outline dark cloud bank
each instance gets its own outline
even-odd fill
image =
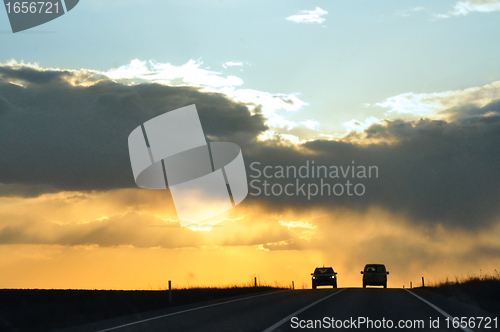
[[[249,168],[250,163],[257,161],[261,163],[260,169],[267,165],[302,166],[308,160],[324,166],[334,165],[346,167],[351,165],[378,166],[378,178],[364,179],[349,179],[353,184],[362,183],[366,189],[364,196],[316,196],[309,200],[303,196],[249,196],[243,205],[258,202],[274,209],[313,207],[344,207],[363,211],[371,206],[380,206],[420,222],[444,224],[472,229],[487,226],[500,217],[500,105],[498,101],[479,109],[464,108],[463,115],[450,122],[423,119],[417,122],[391,121],[386,126],[374,125],[365,131],[367,138],[389,141],[394,143],[364,145],[335,141],[318,140],[306,143],[299,149],[272,142],[257,142],[256,137],[267,129],[261,114],[251,115],[246,106],[232,101],[220,94],[205,93],[191,87],[173,87],[151,84],[128,86],[105,80],[91,86],[74,86],[68,83],[75,73],[64,71],[39,70],[27,67],[14,68],[0,65],[0,183],[7,184],[0,192],[4,195],[36,195],[47,190],[107,190],[117,188],[135,187],[128,157],[127,138],[130,132],[140,124],[159,114],[190,104],[196,104],[205,133],[216,140],[234,142],[242,147],[249,176],[257,174]],[[273,179],[267,182],[283,184],[294,183],[296,179]],[[345,183],[346,179],[323,179],[330,184]],[[303,183],[319,183],[318,179],[298,179]],[[9,83],[12,81],[23,83],[23,87]],[[483,116],[487,112],[498,115]]]

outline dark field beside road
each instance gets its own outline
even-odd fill
[[[500,316],[500,276],[497,271],[496,274],[492,276],[471,277],[464,279],[458,279],[454,282],[446,281],[430,287],[426,287],[426,289],[437,293],[460,301],[474,306],[490,312]]]
[[[279,289],[272,287],[232,287],[228,288],[206,288],[176,289],[172,290],[172,304],[169,304],[168,291],[133,291],[111,290],[26,290],[6,289],[0,290],[0,331],[18,331],[22,332],[37,331],[41,332],[70,327],[106,319],[192,303],[248,294],[252,294]]]

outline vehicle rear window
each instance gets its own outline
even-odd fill
[[[316,268],[314,272],[316,274],[322,274],[333,273],[333,269],[331,268]]]
[[[365,272],[373,272],[384,273],[385,271],[384,267],[382,266],[366,266],[365,268]]]

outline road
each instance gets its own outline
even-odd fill
[[[393,329],[412,331],[492,331],[499,330],[492,321],[491,329],[465,328],[452,329],[451,317],[495,317],[481,310],[441,296],[424,289],[415,289],[410,291],[406,289],[356,288],[346,289],[290,290],[262,293],[167,309],[134,316],[124,317],[67,330],[68,332],[95,331],[105,332],[168,331],[230,331],[234,332],[257,331],[265,332],[278,331],[317,330],[322,331],[331,329],[336,326],[335,330],[383,331]],[[447,316],[450,321],[450,328],[447,328]],[[434,325],[430,327],[431,319]]]

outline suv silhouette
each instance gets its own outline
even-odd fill
[[[317,267],[314,272],[315,273],[311,273],[312,277],[312,288],[315,289],[319,286],[325,286],[330,285],[334,287],[332,288],[337,288],[337,276],[336,278],[337,273],[335,272],[334,271],[332,267]]]
[[[390,273],[386,269],[385,265],[381,264],[367,264],[361,274],[363,274],[362,282],[363,284],[363,288],[366,288],[367,285],[382,286],[387,289],[387,275]]]

